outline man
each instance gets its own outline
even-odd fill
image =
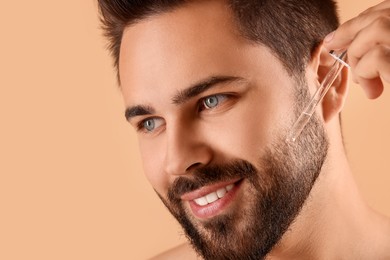
[[[370,98],[377,98],[383,90],[383,81],[390,82],[390,1],[385,1],[338,28],[338,22],[334,2],[330,0],[288,0],[272,1],[262,0],[124,1],[99,0],[103,24],[118,71],[118,76],[126,108],[126,118],[138,131],[140,148],[146,176],[162,201],[183,227],[193,248],[183,245],[159,256],[160,259],[196,259],[196,254],[207,259],[390,259],[390,220],[371,210],[362,200],[355,184],[344,152],[339,117],[347,92],[349,75],[362,86]],[[348,61],[352,67],[351,71],[344,69],[320,104],[316,112],[295,143],[286,141],[290,129],[334,61],[328,51],[348,49]]]

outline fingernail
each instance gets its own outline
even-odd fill
[[[330,33],[324,38],[324,42],[329,42],[333,39],[335,32],[334,31]]]

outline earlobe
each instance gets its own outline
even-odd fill
[[[348,90],[348,80],[349,72],[347,67],[344,67],[341,72],[333,83],[326,95],[324,97],[321,103],[322,111],[322,115],[325,123],[328,122],[337,116],[337,118],[343,107],[347,96]],[[313,71],[315,71],[318,81],[318,87],[324,78],[331,68],[335,61],[335,60],[321,44],[320,44],[312,54],[311,60],[309,65]]]

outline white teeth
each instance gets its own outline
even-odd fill
[[[216,192],[213,192],[207,195],[206,196],[207,202],[210,203],[211,203],[219,199]]]
[[[202,197],[194,200],[196,204],[198,204],[200,206],[204,206],[208,204],[208,202],[206,198],[207,197]]]
[[[195,203],[199,205],[200,206],[204,206],[210,203],[212,203],[218,200],[219,199],[224,197],[226,193],[233,189],[234,185],[235,184],[231,184],[223,188],[218,189],[216,192],[212,192],[202,197],[195,199],[194,198]]]
[[[227,192],[225,188],[220,188],[222,189],[217,190],[217,194],[218,198],[222,198],[226,193]]]
[[[231,185],[226,186],[226,190],[228,191],[232,190],[232,189],[234,186],[234,184],[229,184]]]

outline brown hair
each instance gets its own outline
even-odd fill
[[[290,75],[301,76],[311,56],[312,51],[316,48],[326,34],[336,29],[339,23],[336,8],[336,3],[332,0],[226,0],[236,19],[237,26],[244,37],[256,43],[263,44],[271,49],[281,61]],[[114,65],[119,77],[118,71],[121,40],[125,28],[147,17],[172,10],[189,2],[189,0],[98,0],[101,21],[104,34],[109,40],[108,48],[114,59]]]

